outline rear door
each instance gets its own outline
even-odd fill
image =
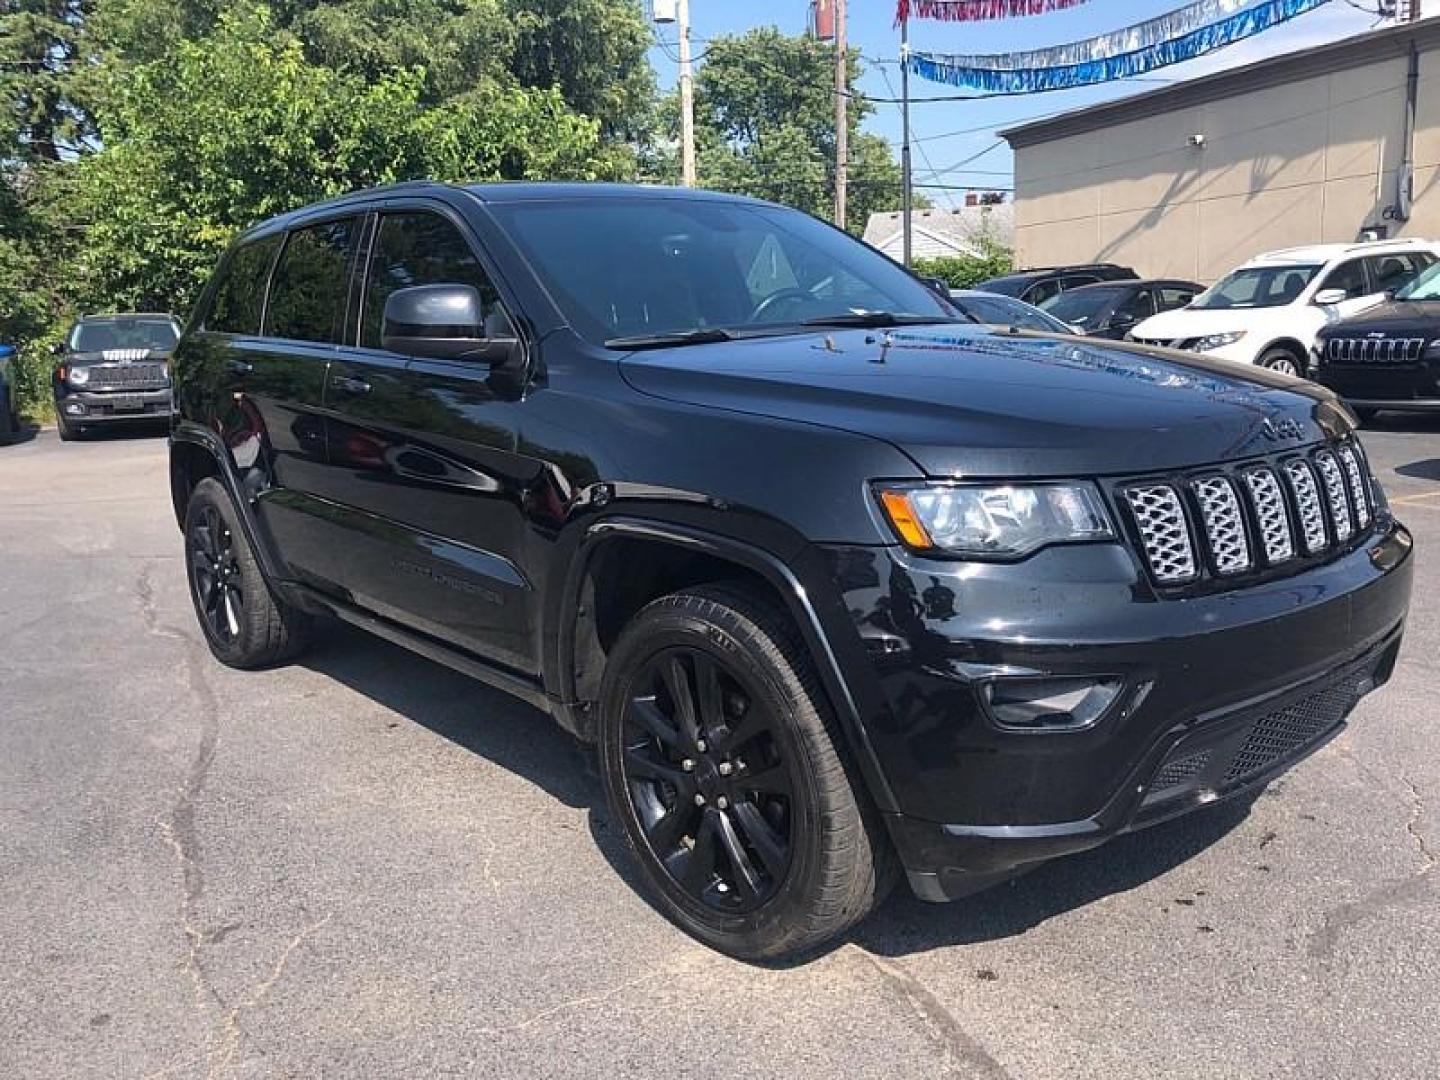
[[[1393,292],[1406,284],[1421,272],[1434,263],[1435,257],[1425,252],[1398,252],[1390,254],[1376,255],[1366,259],[1370,272],[1373,288],[1376,293]]]
[[[398,200],[383,205],[367,227],[366,257],[357,269],[352,320],[324,387],[329,455],[322,493],[332,505],[333,553],[325,572],[353,602],[387,618],[458,645],[506,667],[528,673],[539,671],[531,645],[534,591],[517,565],[528,501],[545,477],[541,464],[516,453],[523,385],[516,372],[495,373],[483,362],[426,360],[385,349],[380,336],[384,300],[396,289],[426,284],[469,283],[481,293],[491,337],[512,333],[510,318],[465,221],[441,203]]]

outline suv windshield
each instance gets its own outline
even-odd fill
[[[1041,303],[1041,308],[1056,318],[1076,326],[1087,326],[1109,308],[1123,290],[1111,288],[1088,287],[1082,289],[1063,292]]]
[[[657,198],[554,200],[493,204],[490,208],[522,251],[573,328],[593,344],[676,335],[696,342],[722,339],[721,331],[780,332],[809,322],[854,321],[883,313],[904,321],[949,321],[961,317],[954,308],[884,255],[807,215],[782,208],[716,200]]]
[[[102,321],[88,321],[76,325],[70,337],[69,348],[75,352],[98,352],[115,349],[134,349],[167,350],[173,348],[180,336],[173,321],[162,317],[140,318],[121,317]]]
[[[1440,263],[1435,263],[1408,284],[1395,293],[1395,299],[1410,301],[1423,301],[1440,300]]]
[[[1322,265],[1295,264],[1287,265],[1242,268],[1231,273],[1196,298],[1189,306],[1190,310],[1275,307],[1292,303],[1321,269]]]

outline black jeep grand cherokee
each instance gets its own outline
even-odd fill
[[[1390,515],[1342,405],[1313,384],[1200,356],[981,328],[875,251],[803,214],[750,200],[674,190],[528,184],[460,188],[419,184],[361,193],[267,222],[241,237],[224,259],[177,351],[172,481],[196,612],[215,656],[239,668],[295,656],[316,613],[338,616],[524,698],[597,747],[610,808],[663,910],[698,938],[738,956],[769,957],[812,948],[866,915],[902,868],[921,898],[955,899],[1044,860],[1230,796],[1244,797],[1334,733],[1358,700],[1392,674],[1411,586],[1410,534]]]

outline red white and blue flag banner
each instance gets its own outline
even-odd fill
[[[1199,0],[1164,15],[1091,39],[1031,51],[981,55],[951,55],[912,51],[904,60],[911,73],[926,79],[994,94],[1019,94],[1069,88],[1137,76],[1162,67],[1184,62],[1260,33],[1329,2],[1322,0]]]
[[[1078,6],[1089,0],[899,0],[896,17],[896,25],[911,18],[959,22],[982,21],[1034,16]]]

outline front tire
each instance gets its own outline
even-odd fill
[[[67,420],[62,413],[57,412],[57,430],[59,437],[62,442],[78,441],[83,435],[83,429]]]
[[[600,768],[610,810],[662,911],[690,934],[722,952],[746,959],[770,959],[812,951],[867,915],[894,883],[895,859],[882,825],[846,761],[843,745],[819,682],[789,620],[749,590],[715,586],[670,595],[650,603],[625,628],[610,653],[601,690]]]
[[[197,484],[188,501],[185,522],[185,560],[192,601],[206,640],[214,656],[228,666],[241,669],[264,667],[294,658],[308,645],[312,627],[310,618],[272,594],[246,538],[227,490],[214,478],[204,478]]]
[[[1305,365],[1291,350],[1283,348],[1268,349],[1259,359],[1259,365],[1265,368],[1301,378],[1305,378]]]

